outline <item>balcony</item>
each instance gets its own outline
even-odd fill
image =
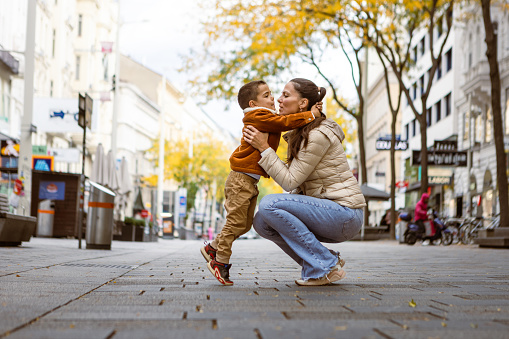
[[[477,63],[465,72],[463,73],[464,77],[464,84],[460,87],[465,93],[466,95],[471,94],[475,96],[490,96],[491,87],[489,65],[487,60],[483,59]]]

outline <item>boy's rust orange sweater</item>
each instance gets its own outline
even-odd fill
[[[244,126],[251,125],[260,131],[269,133],[268,138],[268,143],[272,149],[277,150],[280,140],[281,132],[291,130],[305,125],[314,120],[314,116],[310,111],[286,115],[279,115],[266,108],[259,107],[252,110],[247,111],[243,119]],[[269,177],[267,173],[257,164],[261,157],[260,152],[253,147],[242,138],[240,146],[233,152],[230,158],[230,168],[234,171],[261,175],[265,177]]]

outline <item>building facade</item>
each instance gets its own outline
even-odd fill
[[[457,68],[456,77],[458,95],[454,103],[455,108],[458,112],[458,145],[469,154],[468,167],[456,169],[454,192],[462,206],[465,215],[490,217],[499,212],[499,204],[497,198],[497,180],[496,158],[493,131],[493,117],[491,105],[491,90],[490,71],[486,54],[486,49],[484,25],[480,6],[472,5],[463,9],[464,18],[459,26],[459,37],[458,50],[461,57]],[[494,5],[491,12],[492,19],[496,24],[498,35],[497,45],[501,87],[501,104],[506,155],[509,148],[509,11],[503,10]]]

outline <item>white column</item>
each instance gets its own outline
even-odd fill
[[[114,93],[113,109],[112,118],[111,146],[112,155],[116,160],[117,152],[117,136],[118,114],[119,104],[120,70],[120,48],[119,44],[120,40],[120,31],[121,27],[120,16],[120,1],[117,1],[118,8],[117,21],[116,44],[115,49],[115,79],[116,81]]]
[[[25,197],[21,199],[18,209],[18,214],[30,215],[32,175],[32,148],[31,131],[33,108],[34,84],[35,43],[36,4],[36,0],[28,0],[27,11],[27,22],[25,56],[24,89],[24,112],[21,125],[20,148],[18,166],[18,176],[24,178],[24,183]]]
[[[165,110],[164,106],[166,91],[166,80],[164,75],[162,81],[162,88],[160,102],[160,122],[159,155],[158,178],[157,195],[157,199],[158,209],[157,213],[159,218],[162,220],[163,206],[164,177],[164,156],[165,134]]]

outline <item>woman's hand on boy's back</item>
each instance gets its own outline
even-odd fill
[[[243,138],[256,149],[262,152],[270,147],[267,140],[268,140],[268,133],[263,133],[257,130],[254,126],[248,125],[244,127],[243,132]]]

